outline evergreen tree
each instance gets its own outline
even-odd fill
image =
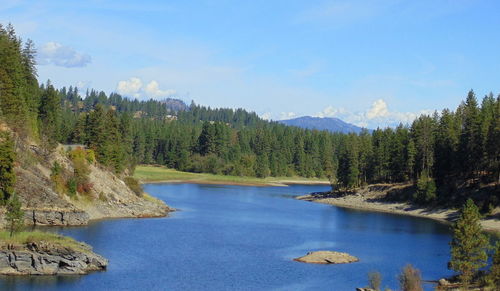
[[[453,226],[453,238],[451,242],[451,260],[449,265],[451,269],[459,273],[460,279],[463,284],[467,288],[476,272],[481,268],[486,266],[487,260],[486,250],[488,247],[488,240],[482,229],[480,222],[481,217],[478,208],[471,199],[468,199],[461,211],[459,218]]]
[[[26,103],[25,92],[27,86],[23,67],[21,49],[21,42],[16,35],[13,27],[9,24],[5,29],[0,24],[0,106],[1,112],[6,122],[16,131],[24,135],[28,132],[27,126],[28,124],[28,107]]]
[[[12,138],[9,133],[5,132],[1,132],[0,135],[0,204],[5,204],[12,195],[13,195],[16,178],[14,167],[15,156],[14,145]]]
[[[209,122],[205,122],[204,121],[202,130],[198,140],[198,151],[201,155],[205,155],[216,152],[216,135],[215,126]]]
[[[46,137],[49,146],[54,147],[59,140],[61,136],[61,124],[62,120],[61,111],[61,101],[60,97],[58,93],[50,82],[48,81],[45,89],[41,97],[39,112],[39,115],[41,127],[41,131],[44,137]]]
[[[461,137],[460,138],[460,159],[462,162],[462,168],[463,172],[467,178],[476,178],[478,167],[481,160],[482,153],[480,129],[480,116],[477,101],[474,92],[471,90],[468,95],[464,105],[464,112]]]
[[[21,208],[21,203],[16,194],[14,193],[7,202],[5,218],[7,222],[8,227],[10,234],[11,238],[15,232],[16,233],[23,229],[24,223],[24,212]]]

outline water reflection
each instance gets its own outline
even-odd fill
[[[0,274],[0,284],[1,290],[24,291],[26,287],[24,285],[33,285],[38,286],[41,288],[50,288],[54,287],[61,285],[72,284],[76,282],[80,281],[82,276],[77,275],[59,276],[1,276]]]

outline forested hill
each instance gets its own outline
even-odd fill
[[[108,97],[104,91],[87,90],[83,98],[78,90],[78,88],[70,86],[69,88],[64,87],[57,91],[61,96],[64,106],[76,113],[81,112],[87,112],[93,109],[98,104],[111,107],[121,113],[131,113],[136,117],[164,118],[168,115],[173,115],[188,109],[188,107],[182,100],[178,99],[168,98],[161,100],[150,99],[145,101],[140,101],[136,99],[125,98],[116,93],[111,93]],[[46,88],[42,83],[42,89]]]
[[[83,144],[94,151],[98,162],[119,174],[140,163],[159,164],[184,171],[265,177],[270,176],[283,176],[328,177],[337,188],[350,189],[369,183],[382,182],[414,183],[418,190],[412,199],[421,203],[447,202],[453,199],[460,201],[480,189],[488,188],[485,205],[499,206],[500,175],[500,96],[486,95],[479,105],[474,92],[470,91],[455,111],[447,109],[433,115],[422,115],[410,125],[346,134],[304,129],[266,121],[242,109],[216,109],[192,104],[184,110],[173,110],[160,101],[144,101],[130,100],[114,93],[109,96],[102,92],[91,91],[83,97],[74,89],[57,89],[49,83],[39,86],[36,74],[34,44],[29,41],[23,44],[17,37],[12,27],[2,28],[0,32],[0,100],[1,119],[23,136],[44,145],[48,150],[53,149],[58,142]],[[463,193],[459,198],[456,193]]]
[[[296,126],[302,128],[309,129],[326,130],[331,132],[350,133],[361,133],[363,128],[357,126],[343,121],[341,119],[324,117],[325,118],[318,117],[305,116],[287,120],[281,120],[280,122],[287,125],[292,126]]]

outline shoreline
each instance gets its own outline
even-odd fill
[[[133,176],[143,184],[172,183],[206,184],[219,185],[255,186],[286,186],[295,184],[314,185],[330,185],[329,181],[325,179],[311,178],[306,178],[294,176],[269,177],[263,178],[244,176],[234,176],[218,174],[184,172],[162,166],[148,165],[138,165]]]
[[[258,182],[259,181],[251,182],[244,182],[216,180],[167,180],[146,180],[140,180],[140,184],[196,184],[219,185],[224,185],[245,186],[268,187],[270,186],[275,187],[286,187],[290,185],[323,185],[328,186],[331,184],[327,181],[311,181],[289,180],[266,181]]]
[[[455,209],[443,208],[425,208],[412,205],[408,203],[383,201],[378,198],[370,197],[363,194],[357,193],[355,194],[348,195],[341,197],[318,197],[318,195],[310,194],[296,197],[296,199],[301,200],[325,204],[332,205],[343,208],[374,212],[379,212],[417,217],[431,219],[438,221],[445,224],[452,224],[458,215],[459,211]],[[481,224],[484,230],[488,232],[500,235],[500,220],[493,218],[486,219],[482,219]]]

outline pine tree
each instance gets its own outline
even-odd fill
[[[459,218],[453,226],[453,238],[451,242],[451,260],[449,265],[451,269],[459,273],[460,280],[464,285],[467,288],[476,272],[487,264],[487,257],[486,250],[489,246],[487,237],[483,232],[480,222],[481,217],[478,208],[471,199],[468,199],[461,211]]]
[[[463,172],[466,178],[476,178],[478,167],[480,163],[482,154],[479,110],[476,98],[474,92],[471,90],[468,95],[464,105],[464,117],[462,127],[462,131],[460,139],[460,152]]]
[[[12,26],[9,24],[5,30],[0,24],[0,108],[6,122],[15,130],[23,135],[27,132],[28,118],[28,108],[25,97],[26,81],[23,69],[21,50],[21,41],[18,39]]]
[[[47,138],[48,145],[53,148],[59,140],[61,136],[61,124],[62,120],[61,111],[61,99],[58,93],[50,82],[48,81],[45,89],[41,97],[39,112],[40,123],[43,136]]]
[[[11,238],[15,232],[16,233],[23,229],[24,223],[24,212],[21,208],[21,203],[16,194],[14,193],[10,198],[7,203],[6,208],[6,213],[5,218],[7,222],[8,227],[10,234]]]
[[[486,149],[488,156],[488,168],[490,172],[490,179],[500,184],[500,146],[498,146],[500,143],[500,94],[496,100],[494,105],[493,112],[493,119],[491,123],[488,131]]]
[[[14,143],[9,133],[5,132],[1,132],[0,135],[0,204],[5,204],[9,198],[13,195],[16,176],[14,170],[15,153],[14,148]]]
[[[202,130],[198,140],[198,151],[201,155],[205,155],[216,152],[216,140],[215,142],[216,137],[215,126],[209,122],[204,122]]]

